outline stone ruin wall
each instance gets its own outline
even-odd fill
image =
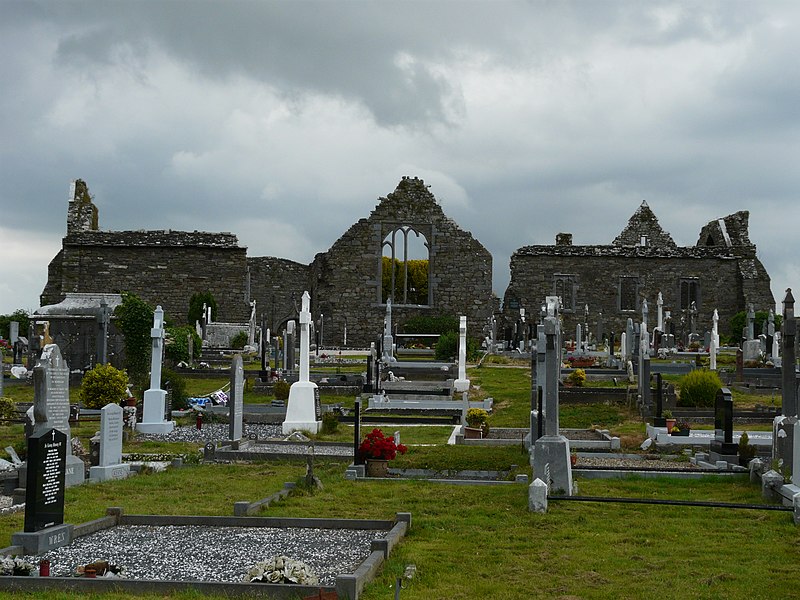
[[[483,328],[492,313],[492,256],[469,232],[462,230],[446,216],[421,179],[404,177],[394,192],[381,199],[368,218],[359,220],[326,252],[316,256],[311,268],[313,314],[316,320],[320,312],[326,315],[324,335],[325,344],[341,344],[346,315],[349,345],[367,346],[381,335],[386,309],[380,298],[379,264],[382,256],[382,242],[386,235],[399,225],[410,225],[429,236],[430,252],[429,257],[431,305],[392,305],[393,323],[400,325],[409,318],[420,315],[467,315],[469,334],[479,338],[483,336]]]
[[[70,292],[120,293],[126,290],[135,293],[152,306],[161,305],[169,318],[176,323],[185,323],[190,298],[195,292],[211,291],[218,303],[218,320],[242,322],[250,318],[245,296],[246,286],[246,248],[239,247],[236,235],[221,233],[158,231],[84,231],[68,235],[63,239],[62,249],[50,264],[48,282],[40,300],[42,305],[59,303]]]
[[[301,301],[303,291],[309,288],[309,266],[286,259],[274,257],[253,257],[247,259],[250,284],[250,299],[256,301],[257,326],[261,324],[260,317],[264,315],[266,324],[271,330],[271,335],[280,335],[284,324],[290,318],[296,317]]]
[[[527,315],[537,316],[545,295],[553,295],[553,274],[576,274],[575,312],[563,312],[566,339],[574,339],[577,324],[584,324],[584,305],[589,304],[589,329],[596,336],[598,312],[602,312],[605,336],[614,331],[617,341],[629,317],[636,322],[641,322],[641,307],[634,311],[621,311],[618,306],[620,276],[640,276],[640,298],[647,298],[649,311],[648,322],[651,331],[657,324],[657,295],[660,290],[664,301],[664,310],[671,310],[676,333],[680,331],[679,288],[681,279],[695,277],[701,280],[701,291],[697,319],[697,332],[710,331],[713,309],[718,308],[720,333],[727,335],[730,318],[744,306],[742,287],[736,259],[715,257],[701,258],[658,258],[642,256],[605,256],[599,253],[580,257],[528,254],[518,252],[511,259],[512,283],[507,290],[504,306],[508,307],[509,298],[518,298]],[[504,313],[507,319],[513,321],[517,316],[507,308]]]

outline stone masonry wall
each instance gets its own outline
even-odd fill
[[[48,283],[40,299],[43,305],[59,303],[67,292],[101,292],[108,293],[133,292],[153,306],[161,304],[170,319],[177,323],[185,323],[190,298],[195,292],[211,291],[218,303],[218,320],[239,322],[248,320],[249,312],[245,297],[246,285],[246,248],[239,247],[235,235],[195,232],[100,232],[90,231],[66,236],[62,243],[62,249],[50,264]]]
[[[296,318],[297,314],[296,308],[300,307],[303,290],[310,290],[309,266],[285,259],[273,257],[252,257],[247,259],[250,278],[250,298],[257,301],[256,310],[259,325],[262,314],[273,335],[279,335],[282,324],[289,318]]]
[[[320,313],[325,314],[324,339],[326,344],[341,344],[346,320],[349,345],[366,346],[381,334],[386,305],[382,303],[379,270],[382,254],[382,240],[399,225],[410,225],[427,236],[429,245],[430,296],[432,303],[428,305],[392,305],[393,322],[401,327],[404,321],[416,315],[466,315],[470,334],[478,337],[492,312],[491,255],[470,233],[462,230],[446,216],[422,180],[404,177],[394,192],[382,199],[368,218],[359,220],[325,253],[318,254],[311,266],[312,308],[315,320]]]

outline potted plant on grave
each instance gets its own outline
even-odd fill
[[[672,412],[669,410],[665,410],[662,414],[663,418],[665,419],[667,432],[669,434],[671,434],[672,430],[675,426],[677,421],[673,416]]]
[[[470,408],[467,412],[466,418],[467,424],[464,428],[464,439],[481,439],[484,435],[484,431],[488,418],[488,413],[486,410],[479,408]]]
[[[386,477],[388,473],[388,461],[392,460],[396,457],[397,453],[404,454],[407,452],[407,447],[402,444],[396,444],[393,436],[385,436],[381,429],[375,428],[365,438],[359,446],[359,454],[366,462],[366,476],[371,477]]]
[[[670,431],[670,435],[688,436],[690,432],[690,425],[688,421],[684,419],[677,419],[675,424]]]

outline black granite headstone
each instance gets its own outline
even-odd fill
[[[710,449],[720,454],[733,455],[738,454],[738,444],[733,443],[733,402],[731,393],[729,389],[724,387],[717,391],[715,402],[715,438],[710,445]]]
[[[67,435],[55,428],[29,436],[28,443],[26,501],[24,524],[24,532],[35,532],[51,526],[63,524],[64,514],[64,501]]]

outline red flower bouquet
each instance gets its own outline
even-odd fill
[[[395,458],[397,453],[404,454],[408,451],[407,447],[402,444],[396,444],[393,436],[385,436],[381,429],[375,428],[372,432],[368,434],[362,442],[359,448],[360,455],[365,459],[392,460]]]

